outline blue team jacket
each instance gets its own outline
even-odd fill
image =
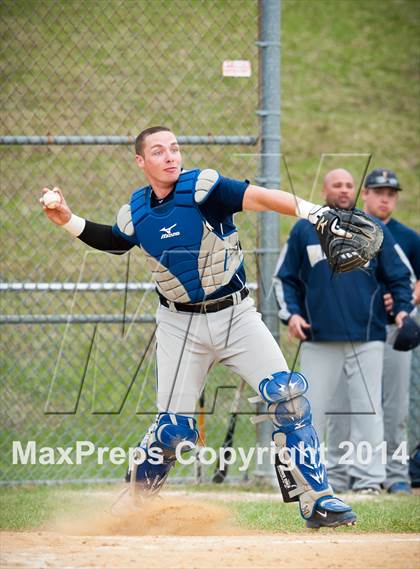
[[[392,217],[386,225],[387,228],[391,233],[396,243],[400,246],[409,262],[413,271],[414,275],[417,280],[420,279],[420,236],[412,229],[393,218]]]
[[[315,230],[312,224],[305,220],[300,220],[293,228],[287,243],[281,253],[275,276],[275,287],[277,300],[280,308],[279,316],[285,324],[292,314],[300,314],[312,325],[308,331],[308,339],[312,341],[385,341],[387,319],[382,297],[382,283],[390,291],[394,299],[394,313],[404,310],[409,312],[413,309],[409,270],[402,262],[395,249],[395,242],[391,234],[383,224],[384,240],[380,253],[367,267],[346,273],[337,274],[333,276],[322,250]]]

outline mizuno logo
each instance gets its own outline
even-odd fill
[[[171,231],[176,227],[176,223],[171,226],[167,228],[166,227],[162,227],[159,231],[164,233],[161,235],[161,239],[163,239],[180,236],[182,234],[178,231]]]

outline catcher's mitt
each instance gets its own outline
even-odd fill
[[[330,265],[334,272],[346,272],[363,266],[377,254],[383,241],[383,231],[380,225],[360,209],[345,210],[337,208],[323,208],[322,212],[315,224],[322,248]]]

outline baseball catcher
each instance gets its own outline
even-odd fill
[[[299,500],[301,513],[308,527],[333,527],[354,524],[356,516],[349,505],[334,497],[320,455],[318,437],[313,427],[309,400],[304,396],[308,383],[301,374],[291,373],[278,344],[262,321],[247,288],[243,254],[233,216],[238,211],[273,211],[306,219],[315,225],[322,239],[326,255],[338,270],[349,270],[365,264],[380,247],[380,231],[376,225],[356,212],[348,220],[341,211],[315,205],[283,191],[266,189],[243,181],[226,178],[213,169],[182,170],[182,157],[177,139],[168,127],[152,127],[139,134],[135,143],[136,161],[149,183],[134,191],[128,203],[121,207],[114,226],[101,225],[72,214],[60,191],[60,201],[50,198],[55,208],[43,206],[48,218],[91,247],[119,255],[138,245],[145,255],[160,299],[157,312],[156,351],[157,372],[156,391],[158,414],[138,447],[147,459],[126,475],[145,496],[158,492],[176,461],[178,444],[186,445],[190,451],[198,439],[195,409],[210,369],[215,361],[221,362],[242,377],[268,406],[269,416],[275,425],[274,439],[279,455],[277,472],[282,493],[288,501]],[[291,465],[284,465],[284,447],[296,447],[304,453]],[[163,462],[156,464],[152,457],[158,449],[162,452]]]

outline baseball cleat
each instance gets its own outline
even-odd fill
[[[412,492],[410,484],[404,481],[400,481],[402,482],[396,482],[391,485],[388,489],[387,492],[391,494],[404,495],[408,495],[412,494]]]
[[[379,488],[369,487],[365,487],[367,488],[353,489],[353,493],[360,495],[367,496],[378,496],[382,493],[381,492]]]
[[[323,497],[317,501],[312,514],[306,521],[306,527],[313,529],[318,529],[322,527],[329,527],[333,528],[341,526],[355,525],[357,517],[352,508],[339,499],[331,497]]]

